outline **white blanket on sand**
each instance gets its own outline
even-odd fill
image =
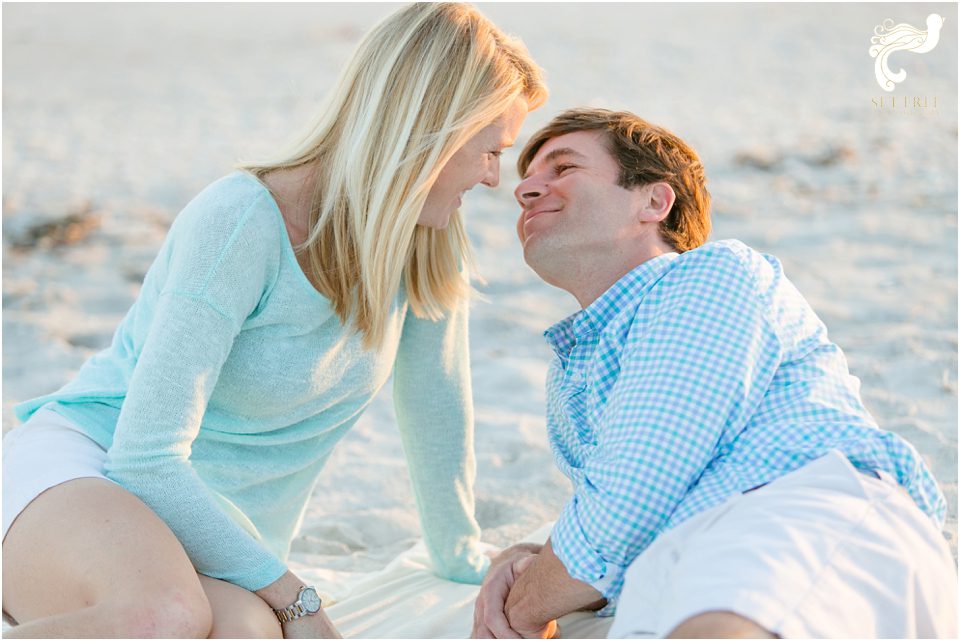
[[[344,578],[343,573],[327,573],[293,564],[292,569],[305,580],[313,581],[329,605],[325,609],[344,638],[467,638],[472,630],[473,606],[479,587],[440,579],[431,572],[425,547],[422,542],[395,558],[384,570]],[[558,620],[564,638],[605,638],[613,618],[598,618],[592,612],[576,612]],[[523,540],[529,542],[543,543],[550,533],[549,523]]]

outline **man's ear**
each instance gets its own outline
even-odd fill
[[[642,196],[641,206],[638,219],[642,222],[660,222],[668,216],[676,199],[675,191],[668,183],[660,182],[647,185],[641,188]]]

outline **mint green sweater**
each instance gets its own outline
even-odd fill
[[[488,562],[479,549],[479,529],[474,517],[473,415],[468,363],[467,302],[440,323],[417,318],[409,311],[403,288],[392,306],[385,344],[380,351],[363,350],[359,335],[340,322],[329,301],[315,290],[299,267],[275,201],[263,185],[251,175],[238,171],[210,185],[188,204],[174,222],[160,253],[146,275],[140,295],[114,335],[111,346],[85,362],[75,379],[55,393],[20,404],[14,409],[21,421],[46,404],[79,425],[108,452],[106,475],[139,497],[167,523],[184,546],[198,572],[256,591],[280,577],[318,475],[336,443],[358,418],[393,371],[395,409],[425,539],[438,575],[461,582],[480,582]]]

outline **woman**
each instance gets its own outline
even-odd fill
[[[337,637],[314,592],[287,569],[284,560],[320,470],[333,448],[394,370],[396,409],[427,544],[439,575],[478,583],[486,567],[473,514],[472,413],[468,369],[466,323],[468,247],[458,209],[464,192],[477,184],[497,186],[500,151],[514,141],[527,111],[540,105],[547,95],[539,71],[520,44],[509,39],[474,9],[461,4],[415,4],[395,12],[366,35],[316,122],[293,150],[273,161],[249,166],[210,185],[181,212],[110,347],[87,361],[76,379],[55,393],[17,406],[23,424],[4,441],[3,609],[20,623],[8,636],[137,637]]]

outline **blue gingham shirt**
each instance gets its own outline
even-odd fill
[[[574,492],[551,532],[551,545],[571,576],[597,588],[610,603],[600,614],[613,614],[626,568],[660,533],[736,494],[773,480],[836,448],[858,469],[887,471],[906,489],[920,508],[942,527],[947,503],[917,451],[901,437],[880,429],[859,398],[859,380],[850,374],[842,351],[828,339],[826,327],[784,274],[780,262],[737,241],[719,241],[685,253],[661,255],[636,267],[586,308],[544,332],[556,355],[547,379],[547,430],[557,465],[573,482]]]

